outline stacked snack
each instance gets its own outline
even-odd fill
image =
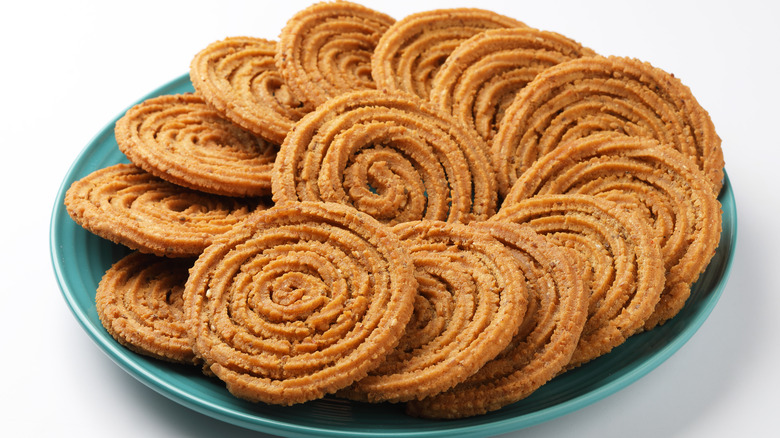
[[[489,144],[497,131],[506,109],[512,102],[516,94],[545,69],[568,60],[586,56],[596,55],[593,51],[566,37],[552,32],[543,31],[529,27],[514,27],[503,29],[493,29],[478,33],[458,46],[448,57],[435,77],[430,94],[431,101],[453,115],[461,124],[475,131]]]
[[[195,56],[190,65],[190,76],[193,86],[197,92],[206,102],[227,119],[277,145],[281,143],[295,122],[312,109],[294,97],[278,71],[274,61],[277,46],[276,42],[250,37],[232,37],[210,44]]]
[[[208,370],[224,381],[231,392],[245,399],[281,404],[299,403],[324,396],[365,377],[395,347],[411,317],[416,286],[411,258],[401,245],[397,236],[372,218],[342,205],[329,203],[288,203],[252,216],[204,251],[191,270],[184,292],[185,321],[189,324],[194,350],[203,360]]]
[[[428,220],[402,223],[392,228],[412,255],[418,284],[413,320],[408,324],[405,335],[397,347],[382,364],[342,394],[358,400],[377,401],[406,401],[440,393],[465,380],[506,347],[523,321],[527,305],[525,279],[513,254],[488,234],[468,225]]]
[[[64,199],[70,215],[87,230],[138,251],[113,265],[101,282],[95,302],[106,330],[127,348],[155,358],[199,365],[208,376],[221,379],[233,395],[252,401],[288,405],[331,396],[374,402],[404,402],[410,415],[432,418],[458,418],[483,414],[525,398],[554,377],[609,352],[632,335],[664,323],[678,313],[715,252],[721,228],[718,194],[723,179],[723,155],[712,122],[687,88],[669,73],[634,59],[601,56],[561,34],[533,29],[512,18],[480,9],[446,9],[417,13],[399,20],[357,4],[341,1],[316,4],[292,16],[277,41],[235,36],[211,44],[195,55],[189,70],[196,93],[152,98],[133,107],[116,124],[117,145],[132,163],[100,169],[73,184]]]
[[[113,265],[105,274],[96,292],[96,309],[103,325],[115,339],[130,349],[149,356],[176,363],[195,364],[199,361],[192,348],[187,326],[184,322],[183,292],[189,269],[192,265],[192,260],[180,258],[164,258],[138,252],[132,252]]]
[[[492,144],[501,195],[505,195],[519,176],[537,159],[569,140],[604,131],[615,132],[631,136],[653,138],[664,144],[674,148],[695,161],[712,183],[714,194],[720,190],[723,177],[723,156],[720,146],[720,140],[708,115],[695,99],[690,90],[671,74],[636,59],[594,56],[576,59],[559,64],[544,71],[524,88],[506,111],[505,118]]]
[[[486,219],[495,213],[497,202],[495,179],[486,145],[436,108],[412,95],[386,93],[379,91],[361,91],[347,93],[330,100],[302,119],[288,135],[281,147],[275,163],[272,186],[274,202],[304,201],[323,201],[347,204],[367,213],[381,221],[391,224],[423,219],[467,222],[473,219]]]

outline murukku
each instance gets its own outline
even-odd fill
[[[185,318],[189,324],[195,352],[205,360],[205,368],[224,382],[233,395],[247,400],[286,405],[313,400],[343,388],[364,377],[397,345],[412,314],[416,285],[411,258],[394,233],[371,217],[347,206],[330,203],[287,203],[255,214],[204,251],[191,270],[185,290]]]
[[[196,364],[198,360],[192,349],[192,342],[184,321],[183,292],[188,276],[188,270],[192,265],[193,260],[163,258],[137,252],[133,252],[112,265],[104,275],[99,283],[95,299],[98,316],[105,329],[121,344],[138,353],[158,359],[177,363]]]
[[[71,218],[81,226],[96,235],[139,251],[160,256],[179,257],[197,256],[212,242],[213,238],[229,230],[256,209],[266,207],[258,199],[225,197],[196,191],[167,182],[131,164],[117,164],[96,171],[73,183],[66,192],[65,201],[66,208]]]
[[[485,219],[495,212],[497,200],[495,180],[486,144],[439,110],[414,95],[369,90],[343,94],[330,100],[302,119],[289,134],[279,151],[272,176],[273,199],[278,203],[293,201],[319,201],[343,203],[369,214],[384,223],[391,224],[424,219],[467,222],[473,219]]]
[[[431,418],[460,418],[483,414],[523,399],[554,377],[571,359],[586,320],[589,295],[567,250],[553,243],[547,238],[532,231],[529,227],[506,222],[481,222],[467,225],[483,232],[488,232],[512,253],[526,282],[529,293],[528,307],[524,319],[510,343],[497,357],[488,362],[468,379],[451,389],[440,394],[407,403],[406,410],[410,415]]]
[[[434,79],[430,96],[430,100],[453,115],[455,119],[476,132],[488,143],[492,140],[507,108],[512,102],[516,94],[539,73],[547,68],[565,61],[595,54],[592,50],[562,35],[529,27],[513,27],[487,30],[479,33],[460,44],[448,57]]]
[[[507,346],[523,320],[528,301],[525,280],[514,257],[505,247],[488,234],[463,224],[437,221],[418,221],[396,225],[393,229],[412,256],[418,286],[413,315],[399,344],[383,363],[365,377],[337,395],[361,401],[378,402],[382,401],[399,402],[422,398],[439,393],[452,387],[466,379]]]
[[[714,192],[718,193],[722,184],[724,162],[720,139],[708,114],[699,104],[688,87],[671,74],[642,61],[627,58],[592,56],[564,62],[547,69],[520,91],[514,101],[507,109],[498,131],[491,145],[501,196],[506,195],[522,172],[541,156],[568,140],[601,131],[612,131],[629,135],[653,138],[664,144],[670,145],[696,162],[711,182]]]
[[[119,148],[133,163],[156,176],[175,184],[215,194],[231,196],[254,196],[269,195],[271,191],[271,172],[278,147],[225,119],[205,103],[201,97],[191,94],[160,96],[146,100],[128,110],[115,124],[115,135]]]
[[[275,61],[278,69],[292,93],[299,99],[316,107],[330,98],[345,92],[376,88],[371,73],[371,57],[380,38],[395,21],[392,17],[358,4],[344,1],[317,3],[296,13],[281,30]]]
[[[596,195],[621,203],[642,214],[654,231],[660,244],[666,271],[665,289],[654,312],[645,325],[646,330],[676,315],[689,297],[691,285],[704,270],[713,256],[719,242],[721,227],[721,210],[720,205],[705,176],[691,160],[671,147],[658,144],[655,140],[609,133],[599,133],[563,144],[534,163],[518,180],[504,201],[504,206],[540,194],[573,193]]]
[[[274,59],[277,47],[276,42],[258,38],[246,37],[231,37],[211,43],[194,57],[190,65],[190,76],[192,84],[199,95],[225,117],[242,127],[276,144],[280,144],[294,123],[313,108],[307,105],[294,97],[276,67]]]
[[[664,287],[664,267],[659,243],[649,225],[637,214],[612,201],[591,195],[565,194],[561,195],[539,195],[505,206],[490,221],[526,224],[538,233],[549,237],[558,244],[578,251],[590,281],[586,286],[590,291],[588,318],[567,370],[607,353],[641,329],[656,307]]]
[[[514,19],[491,11],[472,8],[455,8],[432,10],[411,14],[394,23],[381,38],[374,52],[371,63],[372,75],[379,89],[410,92],[424,99],[429,98],[435,76],[448,57],[459,44],[478,33],[490,29],[499,28],[520,27],[525,25]]]

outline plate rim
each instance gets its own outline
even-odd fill
[[[61,252],[58,246],[57,226],[61,217],[68,216],[63,202],[65,193],[74,177],[74,173],[82,164],[87,154],[107,137],[113,137],[113,126],[126,110],[110,121],[86,144],[70,165],[62,180],[54,201],[49,226],[49,244],[50,258],[60,292],[81,327],[109,358],[122,369],[149,388],[171,400],[202,414],[231,424],[260,432],[296,436],[432,437],[443,436],[468,436],[475,433],[499,434],[519,430],[546,422],[583,408],[623,389],[642,378],[665,361],[686,344],[708,318],[726,288],[733,264],[737,238],[738,224],[736,201],[727,173],[724,168],[724,188],[719,195],[728,198],[729,236],[728,243],[730,251],[718,276],[717,285],[707,293],[711,296],[697,313],[694,322],[686,326],[680,333],[642,362],[617,378],[572,399],[515,417],[500,419],[486,423],[459,426],[454,422],[439,422],[443,426],[455,426],[429,430],[407,431],[396,430],[386,431],[346,430],[308,426],[278,420],[257,414],[250,415],[197,396],[157,376],[130,355],[128,350],[87,322],[89,318],[76,302],[60,263]],[[163,94],[191,83],[188,74],[184,74],[151,91],[128,108],[149,98]],[[722,216],[728,215],[724,208]]]

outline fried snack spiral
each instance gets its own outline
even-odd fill
[[[483,414],[523,399],[554,377],[570,360],[586,320],[589,293],[583,286],[580,275],[566,250],[525,226],[506,222],[481,222],[467,225],[490,234],[512,252],[528,285],[529,297],[528,307],[523,321],[509,345],[497,356],[464,382],[443,393],[420,400],[407,402],[406,410],[410,415],[431,418],[460,418]]]
[[[372,75],[379,89],[410,92],[424,99],[429,98],[435,76],[446,59],[459,44],[478,33],[488,29],[525,26],[522,22],[487,10],[468,8],[455,8],[425,11],[409,15],[397,21],[387,30],[378,43],[371,60]]]
[[[192,84],[199,95],[225,117],[242,127],[276,144],[280,144],[294,123],[313,108],[296,99],[290,91],[276,68],[274,58],[277,46],[277,42],[251,37],[231,37],[211,43],[194,57],[190,65],[190,76]]]
[[[200,96],[189,94],[161,96],[149,99],[131,108],[115,124],[115,135],[119,148],[133,163],[158,177],[175,184],[215,194],[231,196],[258,196],[270,194],[271,172],[278,147],[228,121],[206,104]]]
[[[346,206],[329,203],[288,203],[256,214],[207,249],[195,263],[185,289],[185,317],[195,340],[194,351],[204,359],[209,371],[225,382],[229,391],[238,397],[252,401],[289,405],[319,398],[351,384],[379,364],[398,342],[411,316],[416,286],[410,256],[393,233],[371,217]]]
[[[430,97],[431,101],[451,114],[461,123],[477,132],[489,144],[496,132],[506,109],[512,102],[516,94],[539,73],[547,68],[565,61],[585,56],[596,55],[593,51],[562,35],[529,27],[515,27],[487,30],[479,33],[460,44],[448,57],[434,79]]]
[[[485,219],[495,212],[497,199],[494,177],[486,145],[443,113],[413,95],[368,90],[343,94],[330,100],[302,119],[289,134],[279,151],[272,176],[273,199],[278,203],[292,201],[325,201],[351,205],[388,225],[423,219],[466,222],[473,219]]]
[[[183,290],[188,277],[188,270],[193,260],[163,258],[137,252],[133,252],[116,262],[104,275],[99,283],[95,299],[98,316],[105,329],[121,344],[134,351],[154,358],[177,363],[196,364],[198,360],[192,349],[192,342],[184,322],[183,299]]]
[[[96,171],[73,183],[66,193],[65,204],[70,217],[84,228],[96,235],[139,251],[160,256],[177,257],[197,256],[212,242],[213,238],[229,230],[256,208],[265,207],[254,199],[222,197],[192,190],[169,183],[131,164],[117,164]]]
[[[641,329],[654,310],[664,288],[664,268],[659,244],[649,225],[637,214],[612,201],[591,195],[566,194],[562,195],[539,195],[503,207],[490,221],[526,224],[535,231],[551,238],[558,244],[578,251],[591,282],[585,287],[590,289],[588,317],[578,345],[566,369],[570,369],[608,352]]]
[[[398,346],[381,365],[348,389],[338,394],[352,399],[373,402],[386,401],[397,402],[419,399],[442,392],[463,381],[507,346],[523,320],[528,301],[525,281],[513,256],[505,247],[487,234],[463,224],[434,221],[418,221],[396,225],[393,229],[412,255],[418,287],[413,315]]]
[[[520,92],[506,111],[504,118],[492,144],[492,149],[501,196],[505,195],[522,172],[541,156],[568,140],[600,131],[613,131],[633,136],[649,137],[670,145],[696,162],[712,183],[714,192],[718,193],[722,184],[724,162],[720,139],[708,114],[699,104],[688,87],[672,75],[647,63],[628,58],[595,56],[572,60],[553,66],[540,74]]]
[[[655,140],[608,133],[599,133],[563,144],[534,163],[515,184],[502,205],[507,205],[540,194],[575,193],[597,195],[626,205],[633,210],[641,212],[654,231],[660,244],[666,271],[665,289],[653,314],[644,325],[649,329],[676,315],[689,297],[691,285],[704,270],[713,256],[719,242],[721,227],[721,207],[705,176],[691,160],[671,147],[658,144]]]
[[[278,69],[291,91],[297,98],[314,106],[320,105],[330,98],[349,91],[376,88],[371,73],[371,56],[381,36],[395,21],[392,17],[355,3],[343,1],[317,3],[296,13],[281,31],[275,61]]]

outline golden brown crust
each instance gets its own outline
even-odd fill
[[[148,99],[130,109],[115,124],[115,135],[119,148],[134,164],[167,181],[196,190],[227,196],[256,196],[269,195],[271,191],[271,172],[278,147],[228,121],[206,104],[200,96],[189,94],[165,95]]]
[[[691,285],[704,270],[713,256],[719,242],[721,229],[721,210],[720,205],[705,176],[690,159],[669,146],[661,145],[650,139],[607,133],[598,133],[566,143],[538,160],[519,178],[502,205],[509,205],[540,194],[573,193],[596,195],[615,201],[639,212],[651,226],[660,244],[667,274],[664,292],[656,309],[645,325],[646,330],[676,315],[689,297]]]
[[[222,115],[242,127],[276,144],[280,144],[294,123],[313,108],[306,105],[293,96],[276,68],[274,60],[277,46],[276,42],[252,37],[231,37],[211,43],[194,57],[190,66],[190,77],[195,90]]]
[[[645,62],[630,58],[593,56],[568,61],[549,68],[539,75],[521,91],[507,110],[499,130],[492,144],[492,149],[501,195],[505,195],[517,179],[533,162],[565,141],[600,131],[613,131],[629,135],[654,138],[661,143],[668,144],[695,161],[711,181],[714,193],[718,193],[722,184],[724,162],[720,139],[708,114],[698,103],[687,86],[672,75]]]
[[[479,371],[464,382],[441,394],[406,403],[406,411],[412,416],[453,419],[485,414],[525,398],[551,379],[568,363],[576,347],[586,319],[589,294],[580,280],[580,275],[566,250],[528,227],[506,222],[481,222],[468,225],[490,234],[512,252],[528,285],[529,297],[528,308],[523,321],[511,342],[498,356],[484,365]]]
[[[405,403],[408,415],[434,419],[462,418],[488,413],[527,397],[552,378],[608,352],[631,336],[662,324],[684,305],[692,285],[714,254],[721,225],[717,196],[724,174],[720,141],[706,112],[675,76],[635,59],[601,56],[562,35],[530,28],[515,19],[477,8],[440,9],[413,14],[399,20],[357,4],[339,0],[313,4],[290,18],[276,42],[254,37],[231,37],[208,45],[191,60],[190,77],[196,93],[151,98],[130,109],[115,125],[118,147],[133,163],[103,168],[73,183],[65,197],[66,210],[77,223],[94,234],[138,250],[108,269],[96,294],[97,313],[109,334],[129,349],[162,360],[200,365],[205,375],[222,381],[232,395],[252,402],[291,405],[332,395],[359,401]],[[271,191],[276,205],[260,197]]]
[[[381,365],[339,395],[353,399],[374,402],[385,401],[398,402],[427,397],[449,389],[469,377],[507,346],[523,320],[527,304],[527,290],[517,262],[506,248],[488,234],[462,224],[436,221],[417,221],[397,225],[392,228],[409,251],[415,266],[415,274],[418,284],[413,315],[398,346]]]
[[[423,219],[466,222],[473,219],[485,219],[494,213],[497,201],[494,177],[486,145],[439,110],[412,95],[369,90],[343,94],[322,105],[299,122],[285,140],[277,156],[272,178],[273,199],[278,203],[293,201],[316,201],[337,202],[353,206],[385,223],[392,224]]]
[[[183,302],[183,291],[193,260],[162,258],[147,254],[134,252],[117,261],[104,275],[99,283],[95,299],[97,312],[103,326],[117,341],[134,351],[158,359],[178,363],[197,364],[198,360],[192,349],[192,341],[184,321]]]
[[[376,88],[371,75],[371,56],[381,36],[395,21],[392,17],[358,4],[344,1],[317,3],[296,13],[287,23],[280,34],[275,63],[289,88],[298,99],[316,106],[337,95],[351,91]]]
[[[409,15],[395,22],[385,33],[380,40],[372,57],[372,75],[377,84],[377,88],[392,91],[403,91],[414,94],[425,99],[429,97],[433,81],[439,69],[453,50],[462,42],[482,31],[489,29],[524,26],[524,24],[512,18],[490,11],[472,8],[454,8],[425,11]]]
[[[238,397],[253,401],[289,405],[319,398],[349,385],[376,367],[397,344],[411,315],[416,287],[411,259],[394,234],[371,217],[346,206],[329,203],[287,203],[254,215],[206,250],[192,268],[185,290],[185,315],[195,342],[194,351],[203,358],[209,370],[225,382],[229,391]]]
[[[255,199],[243,199],[224,197],[195,191],[169,183],[154,176],[131,164],[117,164],[96,171],[73,183],[66,193],[65,204],[70,217],[87,230],[101,237],[142,252],[171,257],[191,257],[199,255],[212,241],[215,237],[229,230],[256,208],[265,208]]]
[[[529,27],[513,27],[486,30],[477,34],[460,44],[448,57],[434,79],[430,97],[431,101],[454,116],[456,120],[478,133],[489,144],[497,131],[506,109],[520,90],[537,75],[547,68],[565,61],[585,56],[594,56],[595,52],[562,35]]]
[[[591,195],[565,194],[561,195],[539,195],[503,207],[490,221],[526,224],[537,232],[548,236],[560,245],[572,248],[579,252],[586,269],[592,272],[589,286],[590,296],[588,318],[577,347],[567,368],[572,368],[607,353],[641,329],[656,307],[664,287],[664,270],[659,243],[649,225],[638,215],[614,202]]]

